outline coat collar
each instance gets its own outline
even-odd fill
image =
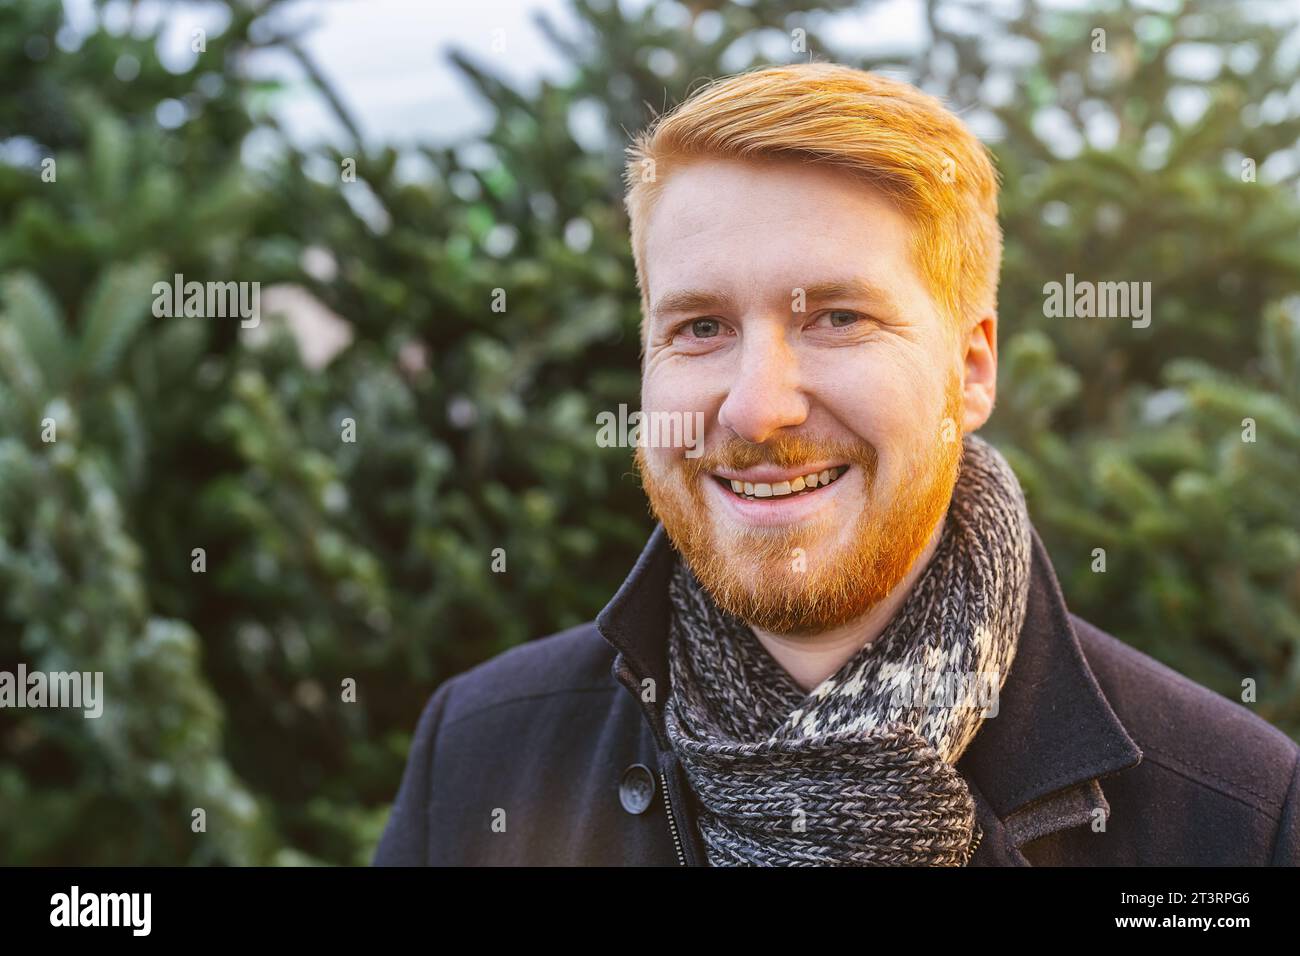
[[[997,716],[986,720],[956,767],[968,780],[985,835],[973,863],[1028,865],[1018,846],[1053,832],[1089,822],[1097,809],[1109,812],[1097,780],[1140,763],[1142,754],[1109,705],[1083,655],[1048,554],[1036,530],[1032,530],[1032,564],[1026,615],[1012,668],[999,699]],[[663,701],[669,686],[667,647],[669,616],[668,584],[674,552],[661,524],[657,524],[629,576],[595,621],[600,632],[618,653],[611,672],[635,695],[663,750],[669,747],[663,724]]]

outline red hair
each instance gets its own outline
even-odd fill
[[[891,198],[913,224],[913,259],[936,300],[958,329],[964,328],[995,307],[1003,241],[997,218],[998,179],[988,150],[942,102],[910,85],[868,72],[831,63],[805,63],[759,69],[713,82],[652,123],[627,150],[625,200],[644,318],[649,310],[645,252],[646,221],[663,187],[675,169],[694,160],[712,158],[754,159],[795,157],[841,167]]]

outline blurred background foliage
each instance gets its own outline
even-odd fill
[[[864,3],[792,0],[657,2],[632,10],[596,0],[571,0],[578,30],[540,24],[574,66],[573,80],[522,91],[499,77],[489,62],[455,52],[456,65],[495,114],[490,131],[465,143],[404,150],[362,143],[346,107],[294,38],[267,27],[279,3],[230,1],[230,23],[183,72],[163,68],[152,33],[93,30],[65,49],[59,0],[12,0],[0,6],[0,670],[103,670],[107,706],[99,721],[56,710],[0,712],[0,863],[367,863],[378,840],[421,705],[439,681],[511,645],[592,618],[625,577],[651,525],[626,451],[595,446],[596,412],[638,405],[638,302],[618,179],[627,136],[727,64],[816,58],[893,71],[948,99],[993,145],[1005,180],[999,407],[986,431],[1017,469],[1073,610],[1198,681],[1237,700],[1245,677],[1258,682],[1257,714],[1300,735],[1300,245],[1300,107],[1295,24],[1260,23],[1245,4],[1101,2],[1084,12],[1024,3],[1007,13],[953,0],[925,4],[931,44],[871,60],[835,49],[819,35],[820,14]],[[284,137],[265,101],[275,90],[244,69],[250,52],[274,46],[298,59],[353,140],[307,149]],[[1121,319],[1045,319],[1042,287],[1069,274],[1096,281],[1152,281],[1154,309],[1148,329]],[[151,315],[152,284],[172,277],[262,282],[262,323]],[[572,111],[599,117],[604,143],[573,134]],[[244,147],[253,133],[277,144],[253,162]],[[494,548],[506,549],[507,573],[491,573]],[[507,312],[492,312],[493,289],[506,289]],[[340,700],[344,679],[356,680],[357,702]],[[57,442],[42,441],[44,419],[56,422]],[[201,806],[207,831],[190,830]]]

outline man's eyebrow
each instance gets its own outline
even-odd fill
[[[867,300],[875,302],[892,309],[895,300],[885,289],[865,280],[853,278],[814,283],[803,288],[805,302],[816,302],[834,300]]]
[[[840,280],[821,281],[802,287],[792,287],[787,294],[782,293],[782,301],[792,304],[802,290],[804,303],[838,300],[866,300],[878,303],[887,309],[894,308],[894,299],[884,288],[862,279],[852,278]],[[667,293],[651,306],[651,318],[659,318],[669,315],[685,313],[707,314],[713,312],[734,312],[737,308],[736,300],[727,292],[687,289]]]
[[[651,315],[656,318],[666,315],[685,313],[707,313],[713,311],[734,311],[736,306],[734,298],[729,293],[687,289],[666,293],[651,307]]]

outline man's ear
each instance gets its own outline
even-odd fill
[[[984,425],[993,411],[996,395],[997,351],[997,312],[989,311],[981,316],[970,329],[961,346],[963,354],[963,403],[964,409],[963,432],[972,432]]]

